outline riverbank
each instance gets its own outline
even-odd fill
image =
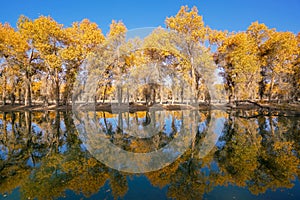
[[[188,110],[186,109],[195,110],[208,110],[212,109],[231,110],[241,109],[246,110],[250,110],[254,109],[272,111],[292,111],[296,113],[300,114],[300,102],[294,103],[262,103],[250,101],[240,101],[233,104],[221,103],[217,104],[213,104],[209,105],[205,103],[200,103],[196,105],[180,104],[155,104],[151,106],[147,106],[143,104],[133,103],[129,104],[123,104],[119,105],[116,103],[111,104],[106,102],[105,104],[99,103],[95,106],[92,104],[80,104],[76,109],[87,110],[106,111],[111,113],[128,111],[131,112],[143,111],[156,110]],[[54,111],[56,110],[61,111],[65,111],[72,110],[72,105],[63,105],[59,106],[53,105],[45,106],[41,104],[34,104],[30,106],[16,104],[14,105],[4,105],[0,106],[0,112],[25,111]]]
[[[195,106],[183,104],[155,104],[151,106],[147,106],[142,104],[123,104],[119,105],[115,103],[112,104],[108,103],[102,104],[104,103],[99,103],[95,106],[94,104],[80,104],[76,105],[76,109],[83,110],[91,110],[102,111],[113,112],[124,111],[135,112],[139,111],[160,110],[178,110],[197,109],[197,107]],[[62,111],[71,110],[73,109],[72,105],[62,105],[58,106],[54,105],[45,106],[41,104],[33,104],[32,106],[28,106],[15,104],[16,105],[4,105],[0,106],[0,112],[24,111],[56,111],[54,110]],[[210,109],[209,105],[204,104],[199,106],[198,110],[199,109]]]

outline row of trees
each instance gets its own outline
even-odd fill
[[[50,17],[42,16],[33,20],[23,16],[19,18],[16,30],[8,24],[0,24],[0,64],[2,101],[5,105],[8,98],[12,104],[17,100],[30,107],[32,100],[39,100],[47,104],[53,99],[57,105],[69,103],[75,92],[74,87],[83,89],[87,86],[81,86],[76,83],[77,76],[93,74],[97,75],[96,84],[95,100],[117,99],[121,103],[125,98],[129,101],[136,101],[140,99],[155,101],[159,99],[161,103],[166,100],[193,101],[226,98],[230,101],[248,99],[264,99],[297,100],[299,96],[300,72],[300,34],[296,35],[290,32],[279,32],[257,22],[252,23],[246,31],[235,33],[213,30],[205,25],[196,7],[190,9],[184,5],[175,16],[166,19],[166,29],[158,28],[144,39],[135,38],[130,40],[126,40],[126,26],[121,22],[112,21],[109,32],[105,36],[96,24],[86,19],[80,22],[73,23],[71,27],[65,27]],[[216,85],[211,77],[218,68],[224,81]],[[91,67],[89,74],[81,73],[87,64]],[[126,85],[126,79],[129,75],[132,83]],[[156,70],[157,74],[153,76],[152,69]]]
[[[300,59],[299,55],[300,51],[300,34],[296,35],[290,32],[278,32],[273,29],[269,29],[266,25],[255,22],[248,27],[247,31],[238,33],[230,34],[218,44],[218,50],[216,54],[216,61],[222,69],[225,82],[225,86],[228,93],[229,99],[254,99],[259,97],[261,99],[267,97],[269,101],[275,98],[285,100],[297,100],[299,96],[300,66]]]

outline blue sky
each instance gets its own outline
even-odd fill
[[[15,27],[18,17],[22,14],[32,18],[36,18],[40,15],[49,15],[59,22],[69,27],[75,21],[80,21],[85,18],[97,23],[104,33],[108,32],[109,25],[112,19],[123,21],[129,30],[135,28],[165,26],[164,21],[166,17],[176,15],[181,5],[197,6],[199,10],[199,14],[203,16],[205,23],[214,29],[234,31],[246,30],[250,23],[257,20],[271,28],[275,28],[279,31],[291,31],[297,34],[300,30],[300,0],[205,0],[134,0],[97,0],[93,1],[85,0],[78,1],[74,0],[20,0],[22,1],[12,0],[6,1],[2,0],[0,11],[0,23],[8,22]]]

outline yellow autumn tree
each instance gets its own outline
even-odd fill
[[[36,48],[36,45],[38,38],[36,35],[37,33],[35,29],[36,29],[34,25],[32,20],[24,16],[20,16],[18,20],[17,27],[17,32],[20,33],[21,37],[22,40],[25,41],[26,46],[23,48],[22,53],[20,57],[20,71],[22,74],[24,78],[25,90],[25,105],[30,106],[32,101],[32,82],[37,74],[37,72],[42,70],[44,63],[39,53]]]
[[[25,84],[25,105],[31,105],[31,86],[29,76],[30,74],[29,67],[34,59],[33,55],[29,54],[28,50],[28,46],[26,42],[20,33],[21,32],[16,31],[8,24],[0,25],[0,56],[1,60],[2,90],[2,98],[4,105],[8,96],[8,92],[12,103],[13,103],[16,96],[15,93],[18,91],[19,102],[21,98],[21,83]],[[10,90],[9,92],[6,90]]]
[[[95,80],[97,85],[97,93],[95,97],[94,96],[95,100],[102,96],[104,102],[108,92],[112,92],[115,88],[117,91],[117,95],[116,95],[119,105],[122,101],[123,91],[123,84],[122,77],[127,71],[125,59],[124,55],[127,53],[125,49],[124,51],[125,39],[127,29],[123,22],[113,20],[110,26],[110,29],[106,36],[106,40],[101,44],[90,58],[89,62],[91,66],[90,69],[91,69],[90,74],[97,75],[97,80]]]
[[[85,19],[80,22],[73,23],[71,27],[64,29],[64,33],[66,34],[66,43],[64,48],[61,52],[64,66],[65,65],[66,69],[64,81],[65,86],[63,93],[63,103],[67,104],[70,99],[72,93],[73,87],[77,74],[80,69],[80,67],[90,54],[97,50],[98,46],[102,44],[105,40],[105,38],[97,24],[92,22],[87,19]]]
[[[172,17],[166,19],[166,23],[167,27],[174,31],[174,36],[173,40],[176,41],[176,45],[180,52],[180,53],[188,62],[186,66],[186,74],[189,74],[190,78],[191,90],[191,100],[197,103],[200,94],[199,90],[203,93],[208,93],[206,99],[210,99],[208,91],[201,91],[201,85],[206,81],[212,81],[212,73],[214,66],[212,60],[212,55],[210,55],[209,49],[205,46],[205,42],[209,40],[208,35],[210,28],[205,26],[202,17],[198,13],[197,7],[190,9],[186,6],[182,6],[176,16]]]
[[[267,76],[269,80],[268,89],[268,97],[269,101],[274,98],[286,100],[290,99],[292,89],[292,85],[290,84],[291,80],[295,73],[297,68],[294,64],[298,54],[298,43],[295,34],[288,32],[276,32],[274,29],[270,34],[270,38],[266,41],[262,48],[263,48],[263,54],[265,62],[267,69]]]
[[[64,69],[62,65],[63,63],[61,53],[64,47],[66,40],[66,36],[63,31],[63,24],[58,24],[55,20],[50,17],[42,16],[32,21],[34,32],[33,38],[35,42],[34,41],[34,45],[40,56],[43,60],[44,65],[43,70],[45,73],[45,77],[46,81],[50,80],[50,84],[45,87],[54,87],[54,98],[57,106],[59,106],[60,100],[60,90],[62,80],[61,79],[61,75]]]
[[[254,39],[244,32],[239,33],[234,33],[227,37],[224,41],[222,45],[218,48],[219,64],[222,68],[224,81],[225,81],[225,86],[228,92],[229,102],[233,100],[255,99],[257,95],[258,91],[258,87],[260,67],[260,63],[257,56],[258,49],[256,43],[255,45]]]
[[[251,24],[248,28],[246,32],[254,41],[258,49],[256,50],[258,50],[256,55],[260,65],[260,75],[259,80],[260,78],[259,85],[259,91],[258,91],[260,99],[262,100],[266,94],[266,88],[268,81],[267,73],[266,60],[264,56],[263,49],[264,46],[266,42],[270,39],[270,35],[273,30],[274,29],[270,29],[264,24],[256,21]]]

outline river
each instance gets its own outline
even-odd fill
[[[131,113],[127,112],[112,113],[104,112],[60,112],[56,111],[34,112],[25,111],[0,113],[0,199],[157,199],[300,199],[300,117],[281,112],[270,115],[256,110],[249,110],[223,111],[219,110],[201,111],[190,110],[162,111],[151,110]]]

